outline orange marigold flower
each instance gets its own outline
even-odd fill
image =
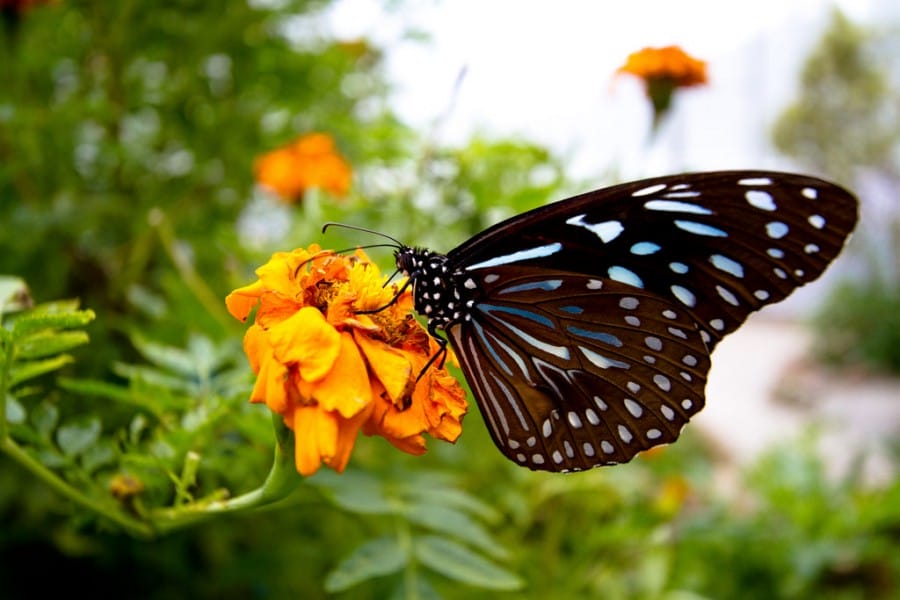
[[[345,196],[349,191],[352,174],[351,166],[337,151],[334,141],[329,135],[321,133],[312,133],[300,137],[292,143],[267,153],[257,158],[254,165],[255,176],[258,183],[276,194],[285,201],[292,202],[301,200],[306,190],[315,187],[322,189],[338,197]]]
[[[259,281],[233,291],[226,299],[228,311],[242,321],[256,308],[255,322],[247,331],[243,345],[257,379],[250,401],[264,404],[283,417],[286,425],[294,431],[296,470],[308,477],[324,463],[339,472],[346,466],[358,432],[383,436],[396,447],[413,455],[425,452],[424,433],[453,443],[461,433],[461,421],[467,409],[464,391],[446,370],[433,365],[418,379],[420,372],[440,347],[412,315],[413,299],[408,290],[386,309],[399,289],[398,284],[384,287],[385,277],[360,249],[352,256],[337,255],[314,246],[276,254],[256,271]],[[364,311],[383,309],[368,315]]]
[[[650,99],[654,110],[654,126],[669,109],[674,89],[707,84],[706,62],[690,56],[676,45],[660,48],[645,48],[628,56],[626,63],[617,70],[618,73],[633,75],[643,80],[648,98]]]
[[[625,65],[619,68],[617,72],[632,74],[646,81],[657,79],[669,79],[678,87],[685,87],[705,84],[707,80],[706,71],[706,63],[689,55],[676,45],[660,48],[652,48],[648,47],[633,53],[627,59]]]

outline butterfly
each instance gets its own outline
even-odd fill
[[[497,448],[512,461],[535,470],[573,471],[626,462],[645,449],[675,441],[690,418],[702,409],[711,353],[719,341],[740,326],[752,312],[786,298],[793,290],[819,277],[840,251],[857,221],[857,200],[850,192],[832,183],[804,175],[764,171],[724,171],[673,175],[611,186],[546,205],[495,224],[446,254],[399,244],[395,263],[413,289],[414,306],[442,347],[452,346]]]

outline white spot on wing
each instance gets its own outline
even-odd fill
[[[566,223],[577,227],[581,227],[593,233],[601,239],[604,243],[608,243],[617,238],[624,230],[623,226],[620,221],[612,220],[594,224],[588,223],[584,221],[586,214],[582,214],[568,219]]]
[[[716,289],[721,298],[730,304],[734,306],[739,306],[739,302],[736,296],[729,290],[720,285],[716,285]]]
[[[650,195],[654,194],[663,190],[666,188],[667,184],[661,183],[646,187],[638,190],[632,193],[632,197],[638,197]]]
[[[728,235],[725,231],[709,225],[693,221],[675,220],[674,223],[679,229],[693,234],[711,237],[727,237]]]
[[[744,270],[742,264],[730,258],[720,254],[714,254],[710,256],[710,260],[717,269],[730,274],[738,278],[744,278]]]
[[[567,414],[567,419],[572,427],[576,429],[580,429],[583,425],[578,414],[573,411],[569,411]]]
[[[745,197],[750,205],[765,211],[775,211],[777,208],[771,195],[767,192],[759,190],[750,190],[745,193]]]
[[[780,239],[787,235],[789,229],[787,225],[782,222],[774,221],[766,224],[766,231],[768,236],[773,239]]]
[[[661,250],[661,246],[652,242],[644,241],[633,244],[630,250],[632,254],[643,256],[653,254]]]
[[[626,408],[630,414],[637,418],[641,417],[643,413],[643,409],[642,406],[632,399],[628,398],[624,398],[624,403]]]
[[[670,287],[670,289],[676,298],[685,305],[689,307],[694,307],[696,304],[696,297],[692,292],[683,286],[674,285]]]
[[[619,306],[624,309],[628,310],[632,310],[636,309],[639,305],[639,300],[634,297],[628,296],[622,298],[619,302]]]
[[[639,288],[643,288],[644,284],[640,277],[632,271],[624,267],[618,266],[613,266],[608,268],[608,274],[610,278],[616,281]]]
[[[770,178],[766,177],[760,177],[758,178],[750,178],[740,179],[738,182],[739,185],[746,186],[762,186],[769,185],[773,182]]]
[[[808,220],[811,225],[817,229],[821,229],[825,227],[826,222],[825,218],[817,214],[809,216]]]
[[[702,206],[696,204],[671,200],[654,200],[644,203],[645,208],[651,210],[697,214],[706,215],[712,214],[712,211]]]

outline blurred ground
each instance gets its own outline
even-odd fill
[[[819,448],[832,474],[840,478],[850,469],[862,468],[865,481],[876,484],[895,477],[889,458],[890,447],[900,432],[900,380],[852,372],[833,372],[814,364],[808,357],[811,338],[808,328],[796,322],[755,314],[741,329],[724,340],[714,352],[712,369],[707,388],[707,406],[693,421],[720,449],[724,460],[723,484],[733,481],[736,471],[773,446],[800,438],[813,427],[820,433]],[[862,455],[863,463],[855,463]]]

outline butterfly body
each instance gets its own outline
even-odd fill
[[[446,331],[497,447],[511,460],[534,470],[571,471],[628,461],[641,450],[674,441],[687,421],[704,406],[704,391],[712,350],[721,338],[737,328],[751,312],[786,297],[794,289],[818,277],[839,252],[856,222],[857,200],[845,189],[813,177],[762,171],[729,171],[677,175],[618,185],[553,203],[497,224],[445,255],[419,248],[400,247],[396,254],[397,266],[412,282],[415,309],[427,319],[430,333]]]

